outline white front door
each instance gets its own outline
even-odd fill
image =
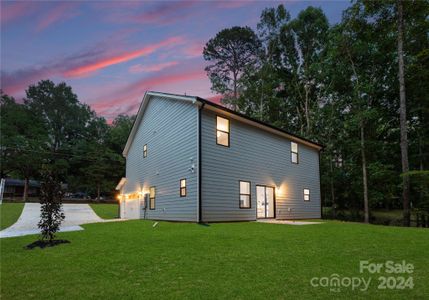
[[[273,187],[257,185],[256,187],[257,203],[257,218],[274,218],[275,216],[275,208],[274,189]]]

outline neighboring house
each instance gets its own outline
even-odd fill
[[[5,181],[5,186],[3,196],[4,198],[14,200],[12,199],[17,198],[20,200],[24,199],[23,198],[25,181],[23,180],[18,179],[6,178]],[[29,180],[28,195],[30,197],[38,197],[40,194],[40,183],[37,181],[33,180]]]
[[[319,159],[319,151],[323,148],[320,144],[310,141],[198,97],[184,96],[147,91],[141,104],[134,124],[127,141],[123,154],[126,159],[126,176],[118,184],[121,214],[121,218],[207,222],[230,221],[249,221],[261,218],[292,219],[321,218]]]

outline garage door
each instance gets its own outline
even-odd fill
[[[124,214],[124,218],[129,219],[140,219],[140,200],[136,199],[130,199],[125,201],[124,202],[125,207]]]

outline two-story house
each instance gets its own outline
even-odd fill
[[[123,152],[126,162],[126,175],[117,186],[119,193],[121,217],[131,219],[144,219],[201,222],[234,221],[249,221],[262,218],[291,219],[320,218],[321,214],[319,159],[321,145],[246,116],[204,99],[197,97],[151,92],[146,92]]]

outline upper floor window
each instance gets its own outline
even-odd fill
[[[251,197],[250,186],[250,182],[246,181],[239,181],[240,187],[240,198],[239,207],[242,208],[250,208],[251,206]]]
[[[146,143],[143,147],[143,158],[146,158],[147,156],[147,145]]]
[[[186,197],[187,193],[186,183],[186,179],[181,179],[180,182],[180,197]]]
[[[333,161],[336,167],[342,167],[343,165],[343,161],[341,153],[336,151],[335,149],[333,152],[333,157],[332,161]]]
[[[230,126],[229,121],[228,119],[217,116],[216,131],[216,140],[217,144],[229,147],[230,139]]]
[[[310,191],[309,189],[305,189],[303,190],[304,194],[304,201],[310,201]]]
[[[149,196],[150,200],[149,207],[152,211],[153,210],[155,209],[155,201],[156,193],[156,189],[153,185],[151,188],[150,186],[150,191]]]
[[[298,164],[299,162],[298,148],[298,144],[294,142],[291,142],[291,162],[294,163]]]

